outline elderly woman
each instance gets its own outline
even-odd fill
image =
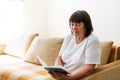
[[[53,77],[57,80],[76,80],[81,78],[89,74],[94,70],[95,66],[95,65],[100,63],[100,57],[101,53],[99,40],[98,40],[97,36],[92,33],[93,29],[90,17],[88,13],[86,11],[82,10],[77,10],[79,11],[74,12],[71,16],[69,20],[70,30],[71,28],[71,34],[67,35],[65,39],[64,40],[62,47],[57,58],[55,62],[55,65],[60,65],[64,67],[70,74],[68,74],[66,75],[58,72],[54,72],[54,71],[49,72],[52,76]]]

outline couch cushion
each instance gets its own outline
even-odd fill
[[[37,65],[25,62],[16,62],[18,63],[4,64],[0,64],[0,80],[56,80],[54,79],[49,75],[51,74],[47,74],[49,73],[39,65]]]
[[[101,60],[100,65],[108,64],[107,63],[111,52],[112,44],[113,46],[113,41],[102,41],[100,42],[101,50]]]
[[[32,43],[29,49],[26,54],[25,61],[34,63],[39,64],[40,64],[37,59],[36,56],[40,56],[42,60],[43,59],[48,65],[53,65],[56,58],[58,54],[62,44],[63,40],[63,38],[44,38],[36,37]]]
[[[24,33],[20,35],[12,40],[8,43],[6,45],[4,51],[4,53],[15,56],[22,58],[23,58],[31,43],[35,37],[36,36],[39,34],[32,34]]]

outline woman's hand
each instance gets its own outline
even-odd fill
[[[48,73],[50,74],[50,75],[57,80],[72,80],[71,77],[73,77],[69,74],[65,75],[67,74],[64,74],[57,72],[52,71]]]

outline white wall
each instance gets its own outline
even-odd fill
[[[22,31],[31,32],[37,32],[42,36],[48,36],[48,1],[46,0],[24,0],[24,26]]]
[[[63,37],[67,35],[70,32],[69,29],[68,21],[70,16],[74,11],[82,9],[87,11],[90,15],[92,20],[94,29],[94,33],[98,36],[100,40],[113,40],[115,43],[120,45],[120,41],[119,43],[120,38],[119,36],[120,34],[119,29],[120,31],[119,25],[120,27],[120,9],[119,11],[120,4],[119,6],[120,2],[119,0],[24,0],[23,8],[24,12],[23,10],[24,23],[22,27],[21,26],[13,28],[12,27],[8,28],[7,28],[10,33],[9,29],[10,30],[18,31],[19,30],[25,32],[37,32],[42,36],[54,36]],[[3,21],[1,17],[0,19],[2,21]],[[0,13],[1,16],[3,14],[1,13]],[[4,31],[7,29],[5,27],[5,29]],[[2,28],[1,32],[3,30]],[[1,6],[0,8],[1,10]],[[21,23],[20,25],[22,25]]]
[[[98,36],[100,40],[112,40],[116,43],[114,44],[119,44],[120,46],[120,36],[119,38],[120,32],[119,33],[120,27],[120,9],[119,11],[120,5],[120,1],[118,0],[50,0],[49,15],[50,16],[49,19],[49,26],[50,30],[49,32],[49,36],[64,36],[69,33],[69,27],[68,23],[69,17],[74,11],[82,9],[87,11],[90,15],[92,20],[94,29],[94,33]]]
[[[36,32],[40,33],[41,36],[54,36],[63,37],[67,35],[70,32],[69,29],[68,21],[70,16],[74,11],[82,9],[87,11],[90,15],[92,20],[94,29],[94,33],[98,36],[100,40],[113,40],[115,43],[120,45],[119,39],[120,41],[119,33],[120,35],[119,29],[120,23],[119,25],[120,19],[120,12],[119,7],[120,1],[118,0],[81,0],[24,0],[24,24],[23,31],[30,32]]]

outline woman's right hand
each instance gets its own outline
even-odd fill
[[[57,80],[72,80],[71,77],[73,77],[69,74],[65,75],[67,74],[64,74],[57,72],[52,71],[48,73],[50,74],[50,75]]]

